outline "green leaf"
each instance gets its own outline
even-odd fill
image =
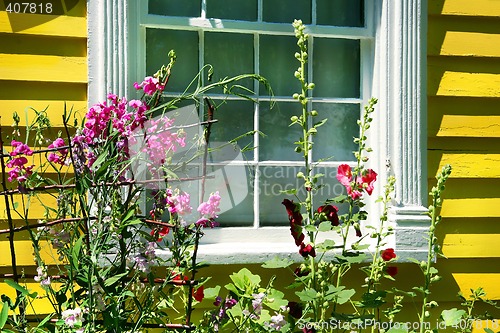
[[[351,297],[355,294],[355,290],[353,289],[349,289],[347,290],[343,290],[337,293],[337,303],[339,304],[343,304],[349,301]]]
[[[466,314],[465,310],[454,308],[453,308],[449,310],[443,310],[441,314],[441,318],[444,322],[447,327],[451,326],[455,326],[459,324],[462,319]]]
[[[310,232],[315,232],[317,231],[317,227],[313,225],[307,225],[302,228],[305,229],[305,231]]]
[[[51,314],[47,315],[37,326],[37,328],[43,328],[45,324],[46,323],[51,319],[53,315]]]
[[[484,331],[488,333],[496,333],[494,331],[489,328],[484,328]]]
[[[123,272],[125,273],[121,273],[107,279],[106,279],[104,283],[105,287],[108,287],[112,285],[128,274],[128,272]]]
[[[321,222],[318,227],[318,231],[323,232],[331,231],[332,229],[332,225],[330,221],[323,221],[325,222]]]
[[[284,293],[280,291],[275,289],[271,289],[268,294],[264,301],[265,304],[270,308],[277,311],[282,307],[283,307],[287,306],[288,302],[288,300],[284,299]]]
[[[72,264],[75,268],[77,271],[79,268],[80,263],[80,259],[79,257],[81,249],[83,242],[83,236],[81,236],[75,243],[72,250]]]
[[[253,274],[246,268],[242,268],[239,272],[231,274],[230,277],[236,287],[241,290],[244,291],[249,287],[254,287],[259,285],[261,281],[261,280],[260,276]]]
[[[262,267],[265,268],[273,269],[276,268],[284,268],[288,267],[293,264],[293,260],[292,260],[285,258],[280,258],[277,256],[274,257],[274,258],[262,264]]]
[[[204,289],[204,297],[207,299],[214,299],[219,295],[221,287],[219,286],[215,286],[217,287],[209,288]]]
[[[9,306],[8,302],[3,302],[2,311],[1,309],[0,318],[0,329],[3,329],[8,319]]]
[[[20,292],[22,295],[23,296],[29,295],[29,291],[25,288],[20,285],[16,282],[12,280],[8,279],[4,280],[4,281],[6,284]]]
[[[299,296],[300,300],[304,302],[309,302],[315,300],[317,297],[317,291],[313,289],[307,289],[303,291],[298,291],[294,293],[298,296]]]
[[[317,246],[316,246],[319,251],[325,251],[330,250],[335,248],[335,241],[331,239],[327,239],[321,243],[317,244]]]
[[[242,294],[240,290],[232,283],[228,284],[226,284],[225,287],[227,290],[235,294],[236,295],[240,296]]]

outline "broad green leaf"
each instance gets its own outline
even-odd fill
[[[1,309],[0,318],[0,329],[3,329],[8,319],[9,306],[8,302],[3,302],[2,311]]]
[[[453,308],[449,310],[443,310],[441,313],[441,318],[444,322],[447,327],[451,326],[455,326],[459,324],[462,319],[466,314],[466,313],[463,309],[458,310],[457,308]]]
[[[263,268],[268,268],[272,269],[277,268],[285,268],[290,266],[293,262],[292,260],[285,258],[280,258],[277,256],[274,257],[274,258],[268,261],[263,264],[262,265]]]
[[[317,227],[314,225],[307,225],[302,228],[309,232],[315,232],[317,231]]]
[[[241,295],[241,291],[232,283],[228,284],[226,284],[225,287],[227,290],[233,293],[238,296]]]
[[[318,231],[323,232],[331,231],[332,229],[332,225],[330,221],[323,221],[325,222],[321,222],[318,227]]]
[[[349,289],[347,290],[343,290],[337,293],[337,303],[339,304],[343,304],[349,301],[351,297],[355,294],[355,290],[353,289]]]
[[[282,307],[287,306],[288,302],[288,300],[282,298],[284,297],[284,293],[280,291],[275,289],[271,289],[268,294],[264,301],[264,303],[272,309],[278,311]]]
[[[217,287],[209,288],[204,289],[204,297],[207,299],[214,299],[219,295],[221,287],[219,286],[215,286]]]
[[[246,290],[247,285],[248,286],[256,286],[260,284],[261,280],[260,276],[253,274],[246,268],[242,268],[239,272],[231,274],[230,277],[236,287],[243,291]]]
[[[298,291],[295,293],[298,297],[299,295],[300,300],[304,302],[308,302],[312,301],[317,298],[317,291],[313,289],[307,289],[303,291]]]

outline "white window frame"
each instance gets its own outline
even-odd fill
[[[388,244],[397,250],[399,260],[405,261],[409,258],[423,259],[427,253],[425,234],[428,229],[427,202],[426,63],[427,1],[399,0],[365,0],[365,28],[338,27],[333,29],[343,38],[351,34],[361,37],[361,73],[371,78],[362,77],[361,98],[365,103],[372,95],[379,99],[375,119],[368,139],[377,152],[371,156],[370,166],[380,174],[376,191],[368,201],[368,209],[372,217],[380,216],[380,206],[374,204],[374,198],[381,194],[382,186],[390,174],[396,176],[395,198],[389,216],[395,232]],[[89,106],[103,100],[107,93],[112,91],[120,96],[133,96],[132,84],[145,74],[145,65],[136,59],[143,59],[145,54],[145,28],[163,24],[161,17],[146,14],[147,0],[88,0],[88,14]],[[289,227],[235,227],[208,231],[200,248],[198,256],[200,260],[216,263],[252,263],[265,261],[277,255],[300,259],[290,235]],[[231,22],[201,18],[192,20],[191,24],[216,30],[222,23],[226,29],[231,26]],[[317,34],[327,33],[331,36],[332,28],[323,30],[318,25],[310,33]],[[179,24],[185,25],[186,18],[179,18]],[[273,29],[272,23],[264,23],[269,28]],[[248,23],[257,29],[257,23]],[[372,52],[371,56],[362,56]]]

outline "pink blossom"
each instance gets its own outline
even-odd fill
[[[158,79],[150,76],[144,78],[143,82],[139,84],[136,81],[134,84],[134,88],[137,90],[143,89],[144,93],[150,96],[154,95],[157,91],[161,92],[165,89],[165,85],[161,84]]]
[[[68,149],[58,149],[57,152],[53,152],[48,154],[48,160],[53,163],[61,164],[61,165],[66,163],[66,158],[68,153]],[[57,138],[53,143],[48,146],[49,149],[56,149],[65,146],[65,141],[61,138]]]
[[[184,192],[181,193],[177,188],[172,195],[171,193],[167,198],[167,201],[169,205],[168,209],[171,214],[176,213],[179,215],[185,215],[191,213],[192,209],[190,205],[190,196],[188,193]]]
[[[24,183],[32,174],[32,170],[35,165],[27,166],[28,160],[25,156],[18,156],[23,154],[29,156],[33,155],[33,152],[28,145],[22,143],[14,140],[13,139],[11,143],[14,149],[9,155],[14,157],[7,162],[6,166],[13,169],[8,171],[8,181],[12,182],[16,180],[20,183]]]
[[[375,183],[377,177],[377,173],[371,169],[368,169],[365,174],[362,175],[361,180],[364,188],[369,195],[371,195],[374,188],[374,181]]]
[[[217,212],[219,212],[220,211],[219,206],[221,198],[218,191],[216,192],[211,194],[208,200],[209,201],[204,202],[200,204],[197,210],[202,216],[209,219],[213,219],[218,217]]]
[[[341,164],[338,168],[337,178],[340,183],[345,186],[348,194],[354,200],[358,199],[362,196],[362,192],[363,188],[370,196],[372,194],[374,187],[374,182],[376,181],[377,173],[371,169],[366,170],[362,175],[357,177],[355,183],[353,180],[353,176],[352,171],[350,166],[346,164]]]
[[[29,146],[21,142],[14,140],[13,141],[12,139],[11,144],[14,149],[10,154],[10,156],[16,156],[22,154],[29,156],[33,155],[33,151],[29,148]]]

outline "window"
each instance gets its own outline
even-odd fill
[[[222,151],[211,155],[210,164],[213,173],[224,177],[226,194],[232,199],[221,216],[222,228],[207,233],[205,241],[210,244],[204,253],[214,261],[225,251],[237,261],[253,261],[271,257],[272,252],[296,253],[296,249],[291,242],[286,214],[279,191],[296,185],[295,176],[301,164],[290,143],[298,137],[288,127],[290,116],[297,113],[299,106],[291,97],[298,85],[292,74],[299,64],[294,57],[296,46],[291,23],[294,18],[301,18],[308,26],[310,34],[308,80],[316,84],[309,107],[322,113],[330,119],[316,139],[317,144],[312,153],[312,162],[318,162],[317,171],[335,179],[337,164],[353,161],[350,137],[357,136],[357,121],[362,106],[372,95],[379,98],[377,121],[370,133],[376,156],[372,156],[371,167],[378,170],[382,183],[390,172],[397,176],[396,204],[390,215],[396,227],[395,242],[399,252],[426,252],[417,241],[426,226],[426,218],[422,214],[426,202],[425,139],[422,123],[425,118],[425,43],[421,39],[425,31],[425,4],[408,0],[401,2],[350,0],[299,0],[292,4],[285,0],[235,0],[230,2],[219,0],[192,0],[188,1],[160,0],[139,1],[113,0],[106,4],[90,1],[89,6],[89,52],[90,70],[89,104],[100,100],[109,89],[123,95],[130,95],[133,82],[156,69],[166,61],[166,52],[175,48],[179,60],[174,67],[175,75],[169,83],[167,95],[181,92],[204,64],[214,64],[214,80],[235,74],[255,72],[269,78],[278,106],[270,112],[265,102],[256,106],[242,99],[230,98],[215,117],[223,123],[233,123],[232,128],[220,127],[214,130],[211,142],[223,142],[244,131],[259,130],[268,136],[253,135],[241,143],[255,145],[256,149],[229,156]],[[256,92],[255,98],[261,101],[269,100],[268,92],[252,82],[244,82]],[[334,188],[325,187],[322,200],[340,193],[341,186]],[[263,251],[261,246],[251,246],[255,242],[273,243]],[[369,208],[373,217],[379,216],[375,205]],[[223,95],[212,94],[213,100],[222,102]],[[248,246],[230,246],[242,242],[249,242]],[[238,256],[238,251],[246,253],[245,257]],[[337,182],[325,180],[332,186]]]

